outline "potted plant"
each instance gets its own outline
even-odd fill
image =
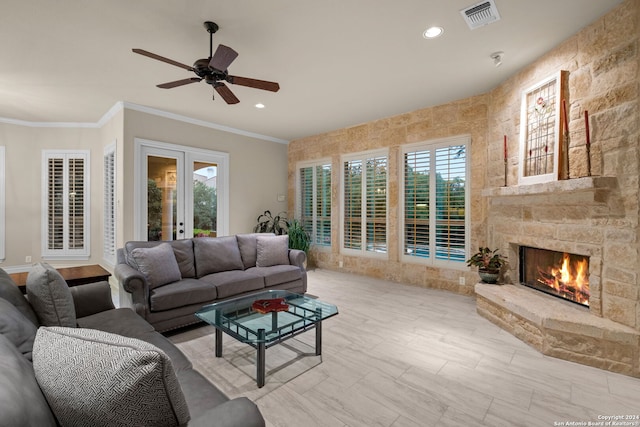
[[[502,255],[498,253],[498,249],[492,250],[488,247],[480,247],[478,252],[474,254],[466,261],[468,266],[474,266],[478,267],[479,276],[483,282],[495,284],[497,281],[501,268],[506,265],[506,260]]]
[[[258,216],[256,225],[254,228],[254,232],[263,233],[273,233],[279,235],[287,234],[287,219],[284,211],[274,216],[273,217],[269,210],[265,210],[262,214]]]
[[[296,218],[288,222],[288,229],[287,233],[289,237],[289,249],[298,249],[304,251],[308,256],[308,252],[310,245],[311,239],[309,233],[304,229],[302,225]]]

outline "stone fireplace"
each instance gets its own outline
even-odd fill
[[[586,177],[540,184],[485,189],[482,194],[487,200],[487,229],[490,246],[499,248],[508,257],[509,267],[501,286],[476,284],[477,308],[479,313],[545,354],[633,376],[640,377],[640,332],[635,328],[638,293],[621,293],[622,280],[629,280],[629,288],[635,287],[634,265],[624,266],[629,259],[629,244],[624,242],[624,202],[615,177]],[[534,248],[530,256],[534,258],[534,267],[523,264],[525,248]],[[566,274],[581,276],[580,280],[587,282],[587,289],[576,284],[576,279],[567,279]],[[545,293],[538,291],[543,283],[553,289]],[[566,267],[571,271],[561,272],[565,261],[575,265]],[[579,300],[571,302],[558,296],[572,296]],[[523,278],[536,284],[522,285]]]

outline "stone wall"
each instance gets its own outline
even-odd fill
[[[471,185],[471,216],[472,220],[471,241],[476,242],[485,238],[482,223],[484,204],[481,193],[485,185],[484,167],[487,153],[486,141],[488,114],[487,96],[483,95],[435,107],[423,109],[409,113],[294,141],[289,144],[289,185],[288,196],[290,213],[294,211],[296,165],[301,161],[331,158],[332,168],[332,224],[340,224],[340,187],[342,167],[340,160],[340,155],[388,147],[389,151],[388,217],[388,259],[347,256],[340,253],[339,244],[334,243],[331,248],[311,249],[310,262],[318,267],[341,270],[420,286],[445,289],[469,295],[473,293],[473,285],[477,279],[477,274],[469,271],[441,269],[418,264],[400,262],[398,216],[399,174],[398,167],[401,145],[460,135],[471,135],[471,153],[470,151],[472,176]],[[332,227],[332,242],[340,242],[339,226]],[[459,276],[465,277],[465,284],[460,284]]]
[[[563,43],[538,61],[490,93],[489,160],[489,187],[483,191],[487,199],[487,238],[490,244],[509,254],[511,268],[505,280],[518,282],[517,251],[519,244],[590,256],[591,313],[640,330],[640,297],[638,239],[640,202],[638,197],[640,164],[638,145],[640,134],[639,91],[639,28],[640,2],[634,0],[626,2]],[[517,186],[519,130],[521,90],[560,70],[568,70],[567,104],[570,134],[569,169],[571,179],[530,186]],[[508,167],[508,188],[499,188],[503,183],[502,147],[491,142],[499,141],[503,134],[510,135]],[[590,121],[592,178],[588,178],[584,110],[589,112]]]
[[[340,155],[384,147],[390,148],[389,217],[389,261],[342,256],[337,243],[329,250],[312,250],[311,262],[323,268],[338,269],[341,263],[347,271],[429,287],[442,288],[471,295],[477,278],[474,271],[447,270],[400,262],[397,222],[398,208],[398,155],[403,144],[465,134],[471,135],[471,248],[486,245],[499,248],[509,257],[512,268],[507,274],[506,281],[515,281],[515,246],[523,244],[563,251],[568,247],[572,252],[591,256],[592,289],[596,288],[593,313],[640,330],[640,265],[638,261],[640,160],[638,150],[640,138],[639,88],[640,82],[640,0],[628,0],[581,31],[487,94],[294,141],[289,144],[289,211],[294,209],[296,163],[303,161],[331,157],[333,166],[333,223],[339,225]],[[570,180],[527,186],[517,186],[521,91],[560,70],[567,70],[567,103],[570,120]],[[584,109],[590,113],[592,178],[580,178],[587,175],[586,163]],[[503,135],[508,135],[508,186],[504,187]],[[338,227],[333,227],[332,240],[339,243]],[[459,276],[465,277],[466,285],[459,285]]]

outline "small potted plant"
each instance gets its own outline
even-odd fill
[[[297,218],[287,222],[288,226],[288,230],[287,233],[289,237],[289,249],[298,249],[304,251],[308,256],[308,253],[311,241],[311,238],[309,234],[304,228]]]
[[[492,250],[488,247],[480,247],[478,252],[474,254],[466,261],[468,266],[474,266],[478,267],[478,272],[482,282],[495,284],[499,276],[501,268],[506,265],[506,260],[502,255],[498,253],[498,249]]]

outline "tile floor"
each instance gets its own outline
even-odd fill
[[[640,416],[640,379],[633,378],[545,356],[478,315],[473,298],[436,290],[426,289],[327,270],[310,270],[308,293],[338,306],[340,314],[323,322],[323,356],[303,356],[313,352],[314,335],[312,331],[266,350],[267,375],[265,388],[257,389],[255,381],[255,350],[225,336],[223,358],[215,358],[213,351],[213,329],[209,326],[192,329],[169,337],[191,358],[195,367],[231,397],[247,396],[258,405],[269,426],[391,426],[395,427],[436,426],[544,426],[593,425],[609,416]],[[630,419],[628,424],[608,424],[640,426],[640,419]]]

